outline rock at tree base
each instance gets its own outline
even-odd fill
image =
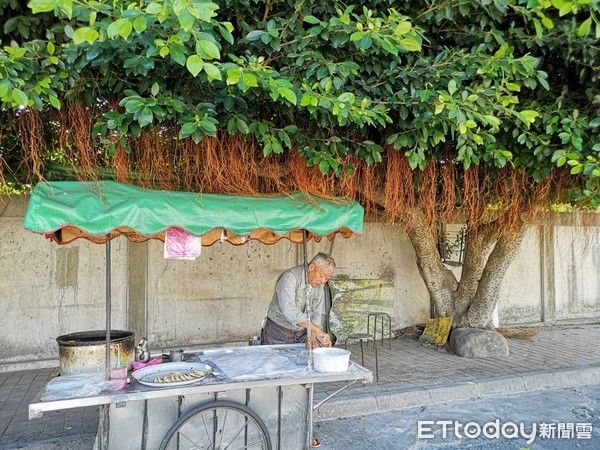
[[[472,328],[457,328],[451,332],[449,343],[452,350],[459,356],[470,358],[481,358],[509,356],[509,351],[508,344],[506,338],[497,332],[489,330]]]

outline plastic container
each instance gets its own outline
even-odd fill
[[[350,351],[338,348],[318,348],[313,350],[313,367],[315,371],[322,372],[342,372],[348,370],[350,355]]]
[[[110,370],[110,379],[126,379],[127,377],[127,368],[125,367],[116,367]]]
[[[170,350],[169,357],[169,361],[172,362],[182,362],[183,360],[184,350],[180,349],[173,349],[175,350]]]

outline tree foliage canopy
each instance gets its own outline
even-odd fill
[[[0,0],[3,21],[0,55],[0,100],[4,116],[0,149],[6,171],[18,180],[23,129],[12,125],[31,109],[47,114],[76,104],[95,111],[91,133],[94,149],[110,159],[121,149],[129,154],[136,152],[135,139],[151,130],[170,131],[177,139],[201,142],[204,137],[224,133],[244,135],[261,149],[264,156],[298,150],[308,165],[341,178],[352,170],[349,156],[369,165],[381,163],[391,151],[403,156],[412,170],[425,170],[430,162],[458,165],[463,170],[479,165],[492,174],[515,168],[538,184],[557,175],[567,180],[569,201],[594,208],[600,204],[600,0],[461,0],[393,2],[389,0],[354,2],[303,0],[160,0],[30,0],[26,6],[16,0]],[[35,168],[42,172],[46,160],[61,160],[59,145],[47,138],[46,154]],[[54,133],[52,120],[41,123],[45,134]]]

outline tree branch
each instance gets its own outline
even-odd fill
[[[462,320],[462,324],[473,327],[483,328],[487,328],[491,327],[492,313],[498,301],[498,293],[506,272],[516,255],[525,234],[525,228],[524,226],[515,234],[503,235],[497,242],[488,259],[484,269],[476,292],[474,298]]]
[[[460,317],[464,313],[475,296],[486,262],[486,260],[497,238],[496,225],[493,221],[473,228],[467,226],[467,243],[465,251],[465,257],[458,288],[454,296],[454,311],[456,318]]]
[[[438,314],[444,316],[452,314],[452,294],[458,287],[458,283],[453,273],[443,265],[438,251],[436,238],[434,230],[426,224],[424,214],[422,210],[416,208],[412,210],[413,218],[407,227],[408,236],[414,248],[417,265]]]
[[[262,18],[262,22],[264,22],[267,20],[270,9],[272,4],[272,0],[266,0],[265,2],[265,6],[264,13]]]

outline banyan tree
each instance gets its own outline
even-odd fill
[[[600,202],[600,3],[596,0],[492,0],[428,2],[276,0],[206,0],[122,1],[32,0],[27,3],[1,0],[3,23],[0,57],[0,176],[3,192],[20,191],[39,179],[113,179],[146,187],[232,194],[307,193],[323,197],[344,196],[361,201],[370,220],[402,223],[414,247],[418,267],[438,315],[451,316],[458,327],[489,328],[503,277],[519,246],[527,225],[539,221],[556,208],[598,209]],[[462,223],[462,274],[458,279],[443,261],[445,225]]]

